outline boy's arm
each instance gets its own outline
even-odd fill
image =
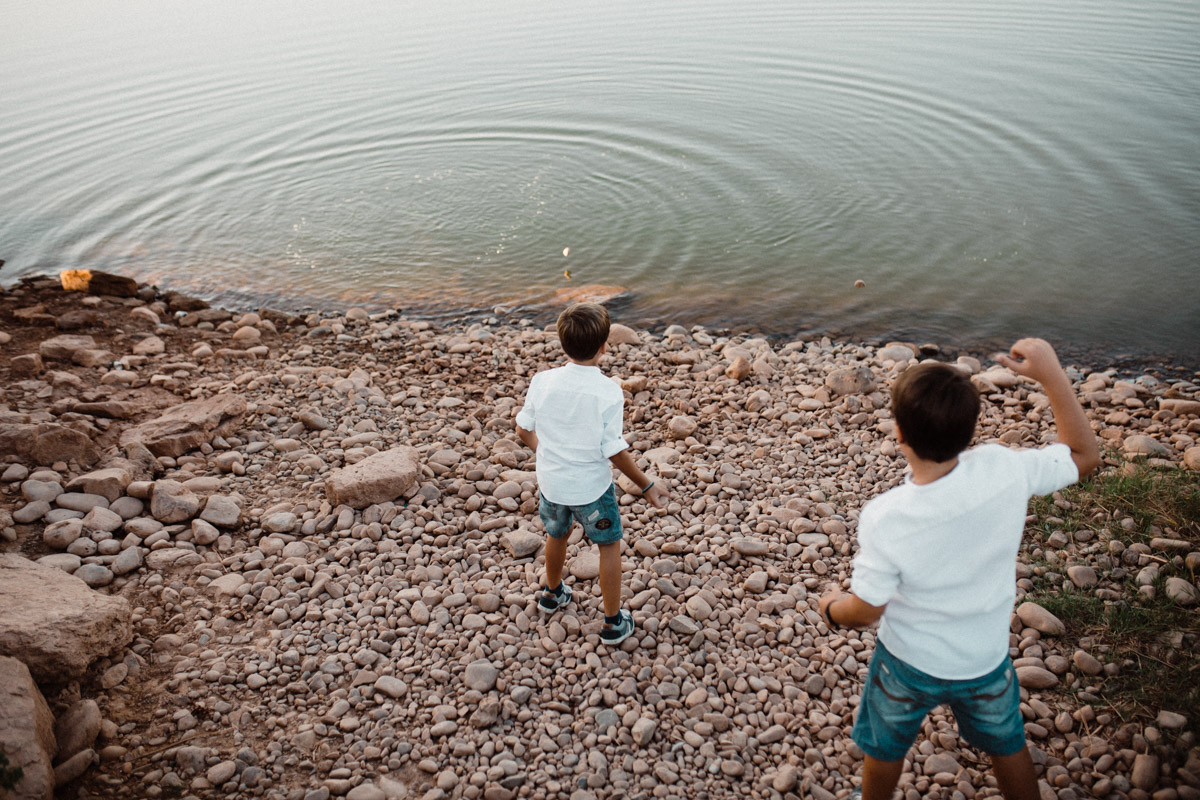
[[[523,443],[536,453],[538,446],[538,440],[536,432],[531,430],[526,430],[517,424],[516,429],[518,436]]]
[[[669,497],[669,492],[657,482],[652,482],[638,466],[629,451],[625,449],[609,457],[612,464],[637,485],[642,492],[644,498],[657,508],[665,508]]]
[[[874,606],[867,603],[852,593],[843,593],[836,584],[819,600],[819,611],[831,628],[864,628],[873,624],[883,615],[886,605]]]
[[[1039,382],[1050,401],[1060,441],[1068,446],[1081,478],[1095,470],[1101,463],[1095,435],[1075,394],[1074,390],[1051,345],[1042,339],[1027,338],[1018,341],[1012,347],[1009,354],[996,357],[1001,364],[1020,375],[1028,377]]]

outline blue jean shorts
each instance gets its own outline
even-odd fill
[[[539,492],[539,514],[548,536],[557,539],[568,536],[575,521],[580,523],[586,536],[597,545],[609,544],[621,540],[623,534],[618,503],[614,486],[610,484],[609,489],[596,500],[587,504],[576,506],[565,505],[552,502]]]
[[[877,641],[851,738],[870,757],[883,761],[902,760],[916,738],[926,714],[939,705],[947,704],[953,712],[961,735],[972,745],[990,755],[1007,756],[1019,752],[1025,745],[1024,723],[1019,709],[1020,691],[1011,659],[1006,656],[999,666],[982,677],[965,680],[939,679],[914,668],[894,656]]]

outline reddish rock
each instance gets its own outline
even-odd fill
[[[1065,626],[1060,619],[1038,604],[1028,601],[1021,604],[1016,610],[1016,614],[1024,624],[1035,629],[1044,634],[1055,636],[1062,635],[1065,631]]]
[[[742,381],[751,374],[752,368],[748,360],[742,356],[736,356],[725,371],[726,375],[736,381]]]
[[[102,496],[111,503],[123,495],[125,489],[131,481],[131,476],[128,471],[118,468],[106,468],[82,475],[70,481],[67,486],[67,492],[80,492]]]
[[[0,618],[0,654],[21,659],[39,682],[55,684],[80,678],[94,660],[121,651],[132,638],[130,605],[124,598],[102,594],[91,589],[81,580],[58,569],[11,554],[0,555]]]
[[[376,504],[393,501],[402,496],[416,481],[420,473],[419,455],[413,447],[401,446],[371,456],[353,465],[334,471],[325,481],[326,496],[333,505],[347,505],[359,509]]]
[[[874,374],[868,367],[862,367],[838,369],[830,373],[825,380],[825,385],[836,395],[863,394],[873,392],[877,384]]]
[[[40,465],[49,466],[59,461],[68,462],[74,461],[84,466],[94,464],[100,457],[100,450],[85,433],[53,423],[36,424],[13,424],[0,424],[0,455],[13,455],[23,460],[31,460]]]
[[[246,401],[237,394],[220,394],[211,398],[182,404],[169,409],[158,418],[126,431],[121,438],[121,445],[126,446],[140,442],[156,456],[177,457],[210,442],[218,436],[229,436],[236,430],[247,411]]]
[[[1159,401],[1159,408],[1170,411],[1178,416],[1200,416],[1200,401],[1177,398],[1164,398]]]
[[[607,342],[609,346],[624,344],[636,345],[641,344],[641,339],[638,333],[631,328],[618,323],[614,323],[610,325],[610,330]]]
[[[54,717],[26,665],[16,658],[0,656],[0,752],[6,753],[10,768],[20,768],[24,776],[13,788],[13,798],[43,798],[47,800],[53,796],[54,780],[52,761],[57,749],[54,731]]]
[[[60,273],[60,279],[63,290],[86,292],[92,294],[131,298],[136,296],[138,288],[137,283],[134,279],[105,272],[104,271],[82,270],[67,270]]]

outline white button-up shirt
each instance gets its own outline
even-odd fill
[[[534,375],[515,424],[538,435],[536,470],[540,492],[550,501],[565,505],[585,505],[598,499],[613,484],[610,457],[629,447],[623,436],[623,392],[617,384],[605,376],[598,367],[570,363]]]

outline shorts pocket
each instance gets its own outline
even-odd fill
[[[1009,664],[996,679],[972,691],[969,696],[972,700],[980,702],[990,702],[998,700],[1006,696],[1010,689],[1015,676],[1013,667]]]
[[[898,678],[887,664],[881,663],[873,675],[872,680],[875,686],[890,700],[897,703],[912,704],[916,702],[916,698],[911,696],[911,692]]]

